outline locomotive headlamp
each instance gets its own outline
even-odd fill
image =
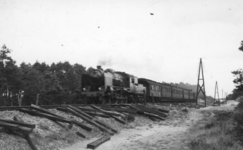
[[[102,90],[102,88],[100,87],[97,89]]]
[[[83,88],[83,92],[84,91],[87,89]]]

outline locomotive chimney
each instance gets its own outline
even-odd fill
[[[104,70],[100,67],[102,66],[97,66],[98,71],[99,70]]]

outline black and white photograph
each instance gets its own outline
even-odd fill
[[[237,0],[0,0],[0,150],[147,150],[243,150],[243,0]]]

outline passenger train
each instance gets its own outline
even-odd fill
[[[101,66],[97,66],[97,69],[90,69],[87,73],[83,74],[81,80],[82,90],[81,94],[85,96],[88,100],[87,103],[138,103],[157,102],[155,103],[164,102],[192,102],[195,98],[195,94],[189,89],[184,89],[179,87],[164,83],[157,82],[152,80],[143,78],[139,78],[133,75],[128,74],[124,72],[115,71],[111,69],[102,70]]]

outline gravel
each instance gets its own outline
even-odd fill
[[[33,131],[30,135],[34,143],[38,149],[43,150],[53,150],[58,149],[61,147],[65,147],[69,146],[78,141],[82,141],[84,139],[76,134],[76,132],[79,132],[85,135],[87,139],[88,139],[92,138],[101,134],[101,132],[96,128],[88,124],[81,119],[75,116],[59,111],[55,109],[51,109],[50,111],[60,116],[67,118],[73,119],[83,123],[88,126],[92,127],[93,131],[92,132],[88,132],[79,127],[75,125],[70,129],[68,128],[68,124],[66,123],[60,123],[65,127],[62,127],[56,123],[48,119],[40,117],[32,116],[28,114],[17,111],[0,111],[0,118],[10,119],[12,120],[14,116],[17,116],[21,118],[24,122],[37,125]],[[12,134],[7,133],[7,131],[2,128],[0,128],[0,147],[5,149],[3,150],[30,150],[30,148],[26,140],[22,137]]]
[[[45,118],[41,117],[32,116],[28,114],[17,111],[0,111],[0,118],[10,119],[12,120],[14,116],[17,116],[23,120],[24,122],[32,124],[36,124],[36,127],[30,135],[34,143],[39,150],[57,150],[57,149],[70,146],[75,143],[84,139],[76,134],[76,132],[80,132],[86,136],[86,139],[90,139],[94,137],[97,137],[103,134],[99,129],[89,124],[80,118],[68,113],[63,112],[55,109],[49,109],[50,112],[68,119],[73,119],[83,123],[93,129],[92,132],[88,132],[85,130],[75,125],[74,124],[70,130],[70,124],[59,122],[61,126],[57,123]],[[28,144],[26,140],[22,137],[14,134],[10,134],[4,129],[0,128],[0,148],[6,150],[29,150],[31,149]],[[98,120],[107,125],[108,125],[117,130],[120,131],[125,128],[134,128],[138,126],[143,126],[148,125],[152,123],[159,123],[158,121],[154,122],[148,118],[140,115],[132,115],[135,116],[135,120],[125,125],[118,122],[112,118],[107,118],[97,117]],[[157,105],[150,105],[149,103],[148,108],[160,108],[168,110],[169,106]],[[168,117],[169,119],[178,115],[179,115],[177,111],[172,109]],[[183,113],[185,112],[180,112]]]

